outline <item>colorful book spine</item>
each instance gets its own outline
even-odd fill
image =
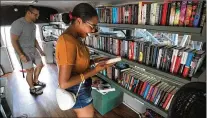
[[[180,15],[180,9],[181,3],[182,2],[178,1],[176,3],[175,15],[174,24],[176,27],[179,23]]]
[[[202,6],[203,2],[199,2],[198,5],[194,19],[193,24],[194,27],[198,27],[200,22],[200,18],[202,17],[201,14],[202,8],[203,4]]]
[[[163,5],[162,14],[162,19],[161,17],[162,21],[161,19],[161,25],[166,25],[167,15],[168,7],[168,3],[164,3]]]
[[[171,25],[171,27],[174,23],[175,16],[176,2],[172,2],[171,5],[172,3],[170,13],[170,18],[169,25]]]
[[[186,13],[187,1],[185,0],[183,2],[182,0],[181,9],[181,10],[179,22],[179,26],[183,26],[184,25],[185,13]]]
[[[186,62],[183,72],[183,77],[187,77],[189,73],[190,67],[191,62],[194,56],[194,52],[189,52],[188,57],[186,61]]]
[[[190,21],[188,26],[192,27],[193,25],[194,20],[195,18],[196,12],[198,5],[198,1],[193,1],[192,10],[192,14],[190,18]]]

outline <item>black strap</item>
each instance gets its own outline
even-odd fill
[[[23,67],[22,61],[20,60],[21,67],[23,76],[24,79],[25,77]]]

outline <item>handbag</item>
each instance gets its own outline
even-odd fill
[[[80,83],[77,93],[76,92],[76,96],[74,93],[64,90],[66,89],[61,89],[58,85],[58,88],[56,90],[56,97],[58,105],[61,110],[66,110],[70,109],[75,105],[77,96],[78,96],[79,91],[83,82]]]

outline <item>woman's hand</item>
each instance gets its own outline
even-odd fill
[[[97,73],[115,64],[115,63],[110,64],[106,64],[106,61],[102,61],[98,63],[95,67],[95,72]]]

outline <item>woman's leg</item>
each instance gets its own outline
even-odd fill
[[[82,117],[89,118],[93,118],[94,114],[94,109],[92,104],[89,104],[89,105],[83,108],[75,109],[74,110],[78,118],[84,118]]]

